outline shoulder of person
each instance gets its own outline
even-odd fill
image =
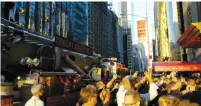
[[[37,103],[41,105],[39,106],[44,106],[44,102],[43,101],[39,99],[38,101],[37,99]]]

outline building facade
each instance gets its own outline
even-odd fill
[[[113,36],[112,40],[113,44],[113,55],[114,57],[118,57],[118,45],[117,47],[118,43],[118,37],[117,33],[118,27],[118,18],[116,14],[112,11],[110,9],[110,12],[112,16],[112,31],[111,32],[113,33],[111,33]],[[116,59],[120,60],[120,58],[118,58]]]
[[[166,2],[157,2],[156,5],[155,16],[156,16],[158,17],[154,20],[158,22],[154,24],[156,24],[156,35],[158,50],[158,56],[160,61],[164,61],[162,60],[166,57],[171,57],[170,48],[169,38],[168,33],[167,15],[167,6]]]
[[[128,66],[128,59],[127,46],[127,36],[128,36],[125,32],[124,30],[123,37],[123,52],[124,62],[125,66],[129,67]]]
[[[201,13],[201,3],[199,2],[162,2],[157,2],[156,1],[154,10],[155,16],[155,22],[156,36],[158,36],[155,41],[155,47],[158,47],[158,51],[157,52],[157,48],[155,52],[156,56],[163,57],[169,54],[169,57],[170,55],[172,61],[179,61],[177,60],[186,61],[192,61],[198,59],[199,61],[199,56],[201,53],[199,48],[184,48],[178,47],[178,45],[176,42],[188,28],[192,23],[200,22],[201,18],[200,19]],[[178,59],[179,56],[177,55],[180,55],[181,59]],[[168,40],[169,42],[169,48],[168,45]],[[176,59],[173,57],[177,57]],[[165,48],[164,46],[165,44]]]
[[[124,56],[123,53],[124,55],[123,48],[123,31],[124,31],[123,27],[119,26],[121,25],[119,23],[117,26],[117,54],[118,62],[123,63],[124,63]]]
[[[183,26],[184,30],[187,30],[189,26],[193,23],[200,22],[201,20],[201,3],[199,2],[182,2],[182,6],[182,9],[181,7],[180,8],[183,11],[179,11],[182,12],[183,16]],[[187,60],[190,61],[196,60],[200,62],[201,62],[201,49],[199,48],[187,48],[186,50],[186,54],[188,54],[187,56]],[[177,4],[178,8],[179,8],[179,6],[181,6],[181,5]],[[181,36],[184,32],[181,31]],[[182,14],[180,13],[177,15]],[[182,25],[181,23],[181,25],[180,28]]]
[[[116,43],[116,30],[117,18],[115,14],[110,10],[109,11],[107,2],[89,2],[88,5],[88,20],[88,43],[89,47],[93,48],[96,53],[100,54],[104,57],[112,57],[116,56],[116,48],[114,46]]]
[[[73,36],[73,40],[82,44],[86,45],[86,39],[88,31],[88,3],[86,2],[73,2],[72,5],[72,28]]]
[[[133,71],[133,67],[132,52],[132,40],[131,33],[131,29],[129,24],[127,14],[128,16],[127,11],[127,2],[122,1],[121,4],[121,25],[124,29],[124,33],[126,34],[127,38],[127,40],[123,40],[127,42],[125,43],[127,47],[124,49],[127,50],[123,52],[125,53],[126,51],[127,55],[125,55],[124,54],[124,59],[125,58],[124,61],[127,65],[125,66],[127,66],[129,71]],[[126,58],[125,56],[127,56]],[[125,45],[124,46],[125,48]]]

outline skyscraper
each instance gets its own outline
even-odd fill
[[[86,2],[73,2],[72,7],[72,24],[73,40],[75,41],[85,45],[86,43],[86,39],[88,31],[88,20],[87,22],[88,18],[88,3]]]
[[[157,36],[155,36],[159,39],[157,39],[158,43],[159,56],[161,60],[166,57],[170,57],[171,56],[170,52],[170,48],[169,39],[168,32],[167,17],[167,6],[166,2],[158,2],[156,3],[157,5],[157,17],[158,21],[157,26],[158,27]]]
[[[124,55],[124,59],[125,58],[124,61],[126,63],[129,70],[129,71],[133,71],[133,65],[132,61],[133,63],[132,56],[132,39],[131,34],[130,23],[129,25],[127,14],[128,16],[127,11],[127,2],[121,2],[121,17],[122,15],[121,20],[121,24],[124,29],[127,39],[128,40],[123,40],[127,42],[125,43],[127,47],[123,50],[127,50],[123,52],[125,53],[126,52],[128,53],[126,54],[128,55]],[[125,56],[127,56],[126,58]]]
[[[89,8],[88,11],[89,15],[88,16],[89,21],[88,22],[88,31],[89,31],[88,35],[88,39],[89,47],[93,48],[96,53],[100,54],[104,57],[112,57],[116,55],[115,53],[116,51],[114,46],[116,41],[115,41],[114,37],[116,36],[116,27],[117,19],[116,14],[114,14],[110,9],[109,11],[107,2],[89,2],[88,7]]]
[[[123,47],[123,40],[124,30],[122,26],[120,26],[120,23],[118,23],[117,28],[117,54],[118,62],[123,63],[124,63],[124,55],[122,54],[124,54],[123,50],[124,52]],[[120,18],[119,19],[120,21]]]

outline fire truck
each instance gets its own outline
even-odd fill
[[[91,76],[90,78],[96,81],[102,80],[105,79],[103,80],[108,80],[112,78],[114,74],[115,75],[116,74],[121,78],[129,74],[128,70],[125,66],[125,65],[122,64],[117,62],[117,58],[113,57],[109,58],[102,58],[101,61],[101,66],[99,67],[94,67],[89,73],[90,77]],[[106,71],[103,70],[105,69]]]
[[[39,83],[44,85],[44,95],[42,99],[45,103],[46,106],[66,106],[67,103],[70,106],[75,106],[75,105],[79,98],[79,93],[80,89],[88,84],[107,78],[109,80],[113,74],[124,75],[128,74],[128,70],[121,64],[116,62],[117,58],[102,58],[101,54],[97,54],[89,47],[68,39],[60,35],[58,30],[49,30],[47,26],[52,24],[48,16],[44,18],[44,22],[45,28],[40,29],[42,26],[37,22],[36,26],[34,20],[32,12],[35,4],[31,3],[18,2],[17,6],[20,7],[16,9],[19,13],[15,15],[11,14],[13,10],[14,2],[2,2],[1,5],[2,12],[1,23],[1,44],[2,42],[1,51],[2,56],[1,59],[1,106],[23,106],[30,97],[32,96],[30,90],[32,85]],[[39,19],[41,14],[38,12],[36,17],[38,21]],[[103,67],[107,68],[107,73],[102,72]],[[16,22],[13,17],[18,17]],[[40,3],[35,6],[40,7]],[[25,11],[28,7],[30,11]],[[41,9],[38,7],[38,11]],[[49,20],[50,22],[48,25]]]

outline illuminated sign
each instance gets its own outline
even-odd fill
[[[155,63],[154,66],[154,71],[157,72],[167,72],[182,71],[201,71],[201,64],[195,63],[197,64],[193,63],[189,63],[175,62],[169,63],[171,62],[166,63],[166,62],[161,63],[163,62],[158,62],[160,63]]]
[[[67,39],[62,37],[56,36],[55,39],[55,45],[61,48],[74,51],[77,52],[89,55],[93,55],[93,49],[91,49],[91,48],[86,46],[73,41]]]

